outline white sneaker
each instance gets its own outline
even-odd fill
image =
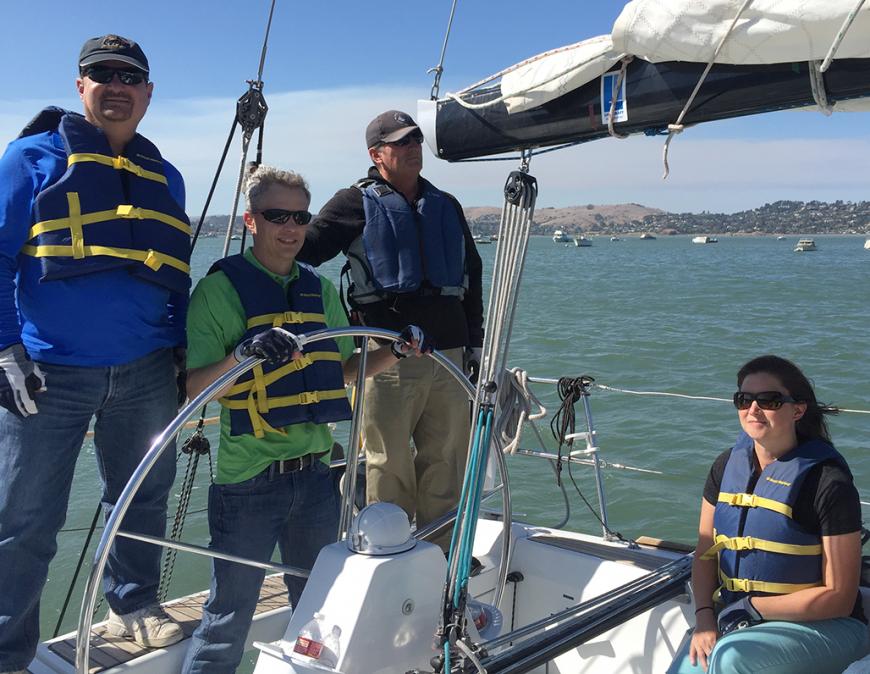
[[[153,604],[142,609],[123,615],[117,615],[110,608],[107,618],[107,631],[114,636],[130,638],[139,645],[146,648],[161,648],[179,642],[184,638],[184,634],[179,624],[172,620],[159,604]]]

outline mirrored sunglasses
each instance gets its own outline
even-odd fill
[[[107,84],[111,82],[116,74],[121,84],[129,86],[137,85],[143,82],[147,82],[147,74],[139,70],[133,70],[121,69],[98,65],[94,65],[83,68],[81,73],[83,77],[87,77],[93,81],[100,84]]]
[[[312,214],[306,210],[300,210],[294,211],[283,209],[266,209],[258,212],[268,221],[275,224],[285,224],[292,218],[296,225],[303,226],[308,224],[312,218]]]
[[[735,407],[739,410],[745,410],[751,407],[752,402],[756,402],[759,408],[766,410],[777,410],[781,408],[784,403],[793,403],[800,402],[793,398],[778,391],[768,391],[756,393],[743,392],[739,391],[733,394],[733,402]]]

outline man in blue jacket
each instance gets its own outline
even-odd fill
[[[33,658],[39,637],[39,599],[56,546],[56,536],[64,522],[76,460],[92,418],[95,448],[102,482],[102,504],[107,518],[124,486],[154,438],[174,416],[179,402],[175,362],[183,353],[189,280],[190,227],[184,211],[184,186],[181,176],[137,130],[153,94],[147,58],[137,43],[113,34],[87,40],[80,53],[77,84],[84,115],[49,107],[30,122],[0,160],[0,476],[0,672],[23,672]],[[110,630],[148,647],[163,647],[183,638],[180,627],[166,617],[157,604],[160,548],[119,538],[110,555],[103,584],[110,609]],[[168,493],[174,480],[175,456],[169,451],[158,461],[131,505],[122,528],[155,536],[164,536]]]

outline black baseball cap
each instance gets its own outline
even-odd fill
[[[119,61],[131,65],[144,72],[149,73],[148,61],[140,46],[135,42],[126,38],[112,34],[88,39],[81,48],[79,59],[79,68],[105,61]]]
[[[366,129],[366,141],[368,149],[374,147],[381,143],[395,142],[403,138],[419,128],[414,120],[406,113],[395,110],[389,110],[375,117],[368,125]]]

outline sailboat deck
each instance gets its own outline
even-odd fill
[[[152,651],[139,646],[129,639],[113,636],[107,633],[105,623],[100,623],[92,628],[91,639],[89,673],[96,674],[127,663]],[[180,624],[186,639],[190,637],[200,621],[202,613],[202,606],[208,595],[208,590],[196,594],[192,594],[164,606],[167,614]],[[287,593],[282,574],[275,574],[265,577],[254,616],[287,606]],[[75,634],[50,644],[49,649],[71,665],[75,665]]]

